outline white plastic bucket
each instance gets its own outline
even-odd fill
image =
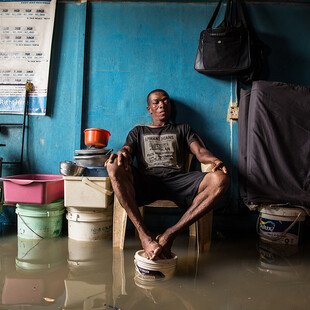
[[[68,211],[66,217],[68,221],[68,237],[75,240],[84,241],[93,241],[97,240],[110,239],[112,236],[112,210],[95,209],[91,209],[68,207],[67,210]]]
[[[282,244],[286,244],[295,245],[300,244],[302,235],[303,225],[305,220],[306,212],[302,208],[298,208],[273,206],[267,207],[260,207],[260,214],[258,220],[258,232],[261,241]]]
[[[151,260],[147,259],[144,255],[144,251],[140,250],[135,253],[134,260],[136,272],[139,274],[140,279],[142,278],[145,280],[167,280],[173,277],[176,269],[177,257],[174,253],[173,258],[169,259],[165,259]]]
[[[65,211],[64,209],[63,200],[58,200],[58,201],[45,205],[17,204],[16,212],[18,219],[17,226],[18,224],[18,237],[29,239],[37,239],[52,238],[57,237],[60,235],[62,228],[63,215]]]

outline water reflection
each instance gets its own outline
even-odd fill
[[[18,237],[17,240],[17,248],[18,250],[16,260],[16,265],[17,269],[27,271],[33,271],[50,270],[55,269],[58,265],[62,265],[66,262],[67,252],[67,247],[66,240],[60,238],[46,239],[25,239]]]
[[[113,305],[112,290],[112,267],[113,257],[110,242],[104,246],[105,241],[94,241],[88,242],[69,239],[68,244],[68,261],[69,273],[65,283],[66,297],[63,309],[81,309],[85,310],[98,309],[105,309],[108,304]]]
[[[302,250],[300,246],[294,245],[279,244],[273,243],[260,242],[258,245],[259,261],[258,270],[267,277],[271,280],[277,281],[282,280],[287,280],[289,281],[296,280],[294,281],[301,280],[303,276],[302,255]]]
[[[15,261],[15,268],[8,272],[6,270],[2,292],[2,305],[37,305],[62,304],[63,300],[64,284],[64,280],[67,275],[67,268],[65,259],[66,255],[66,248],[62,240],[56,239],[29,240],[17,238],[17,255],[10,257],[10,263],[12,267]]]
[[[197,254],[193,248],[186,246],[188,242],[187,237],[181,247],[177,246],[175,249],[178,254],[178,258],[176,271],[172,278],[159,278],[147,276],[140,273],[135,269],[134,258],[136,247],[124,252],[118,251],[114,252],[114,262],[125,260],[124,268],[120,274],[126,274],[123,278],[123,283],[119,283],[119,289],[123,284],[123,293],[118,294],[114,304],[120,309],[132,310],[159,309],[163,310],[167,309],[190,310],[199,309],[194,306],[195,298],[189,288],[195,282],[198,261]],[[116,277],[113,278],[115,286]],[[125,254],[125,257],[121,257]]]
[[[134,280],[136,286],[140,288],[140,291],[144,294],[139,297],[134,301],[130,309],[137,309],[139,304],[144,306],[149,305],[146,309],[148,309],[152,306],[156,306],[159,309],[175,309],[194,310],[191,298],[186,297],[176,286],[177,283],[172,279],[165,281],[161,281],[155,280],[151,281],[140,275],[141,274],[136,273]]]
[[[124,251],[112,249],[111,240],[85,242],[64,238],[41,240],[23,240],[15,236],[0,239],[0,290],[1,302],[0,309],[22,309],[41,310],[46,309],[71,310],[149,310],[156,309],[165,310],[228,309],[232,310],[249,309],[253,310],[270,308],[283,310],[300,309],[308,309],[310,302],[309,289],[310,253],[309,244],[304,247],[291,247],[258,242],[256,238],[215,241],[210,251],[198,256],[194,249],[188,249],[188,238],[178,239],[172,250],[178,255],[177,267],[173,278],[166,281],[152,281],[139,276],[135,271],[134,254],[140,246],[136,238],[126,240],[126,247]]]

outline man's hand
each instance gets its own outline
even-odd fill
[[[131,156],[129,152],[126,148],[123,147],[122,149],[117,152],[117,154],[111,154],[108,160],[106,161],[105,166],[109,163],[113,163],[115,159],[116,160],[117,160],[118,167],[123,165],[126,171],[128,169],[132,161]]]
[[[211,172],[214,172],[219,170],[223,172],[224,174],[228,174],[228,171],[223,162],[213,155],[210,151],[206,149],[202,141],[198,140],[194,141],[190,144],[190,149],[192,153],[193,154],[194,154],[200,163],[208,164],[212,164],[213,166]]]
[[[212,169],[212,172],[214,172],[218,170],[221,170],[224,174],[228,174],[228,171],[223,162],[217,159],[218,160],[213,161],[213,165],[214,165]]]

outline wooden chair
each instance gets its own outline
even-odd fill
[[[208,251],[210,247],[211,243],[212,225],[213,215],[213,211],[211,211],[189,227],[189,235],[196,238],[197,251],[201,252]],[[124,245],[127,221],[127,214],[125,210],[121,205],[116,197],[114,197],[113,229],[113,247],[123,249]],[[143,217],[144,213],[144,207],[170,208],[178,208],[178,206],[173,202],[169,200],[157,200],[152,203],[144,206],[138,207]],[[207,165],[201,164],[201,170],[208,173],[212,169],[211,165]],[[189,159],[188,168],[189,169],[192,157]]]

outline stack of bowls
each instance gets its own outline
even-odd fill
[[[84,130],[84,143],[87,147],[86,149],[76,150],[74,152],[74,161],[64,161],[60,163],[60,173],[65,176],[86,176],[107,177],[107,172],[104,166],[110,155],[113,150],[104,148],[107,146],[110,135],[110,132],[104,129],[98,128],[89,128]]]
[[[75,153],[74,159],[76,163],[77,164],[84,167],[103,167],[110,154],[112,150],[107,149],[103,148],[99,149],[100,148],[90,148],[88,149],[80,150],[76,150]]]

